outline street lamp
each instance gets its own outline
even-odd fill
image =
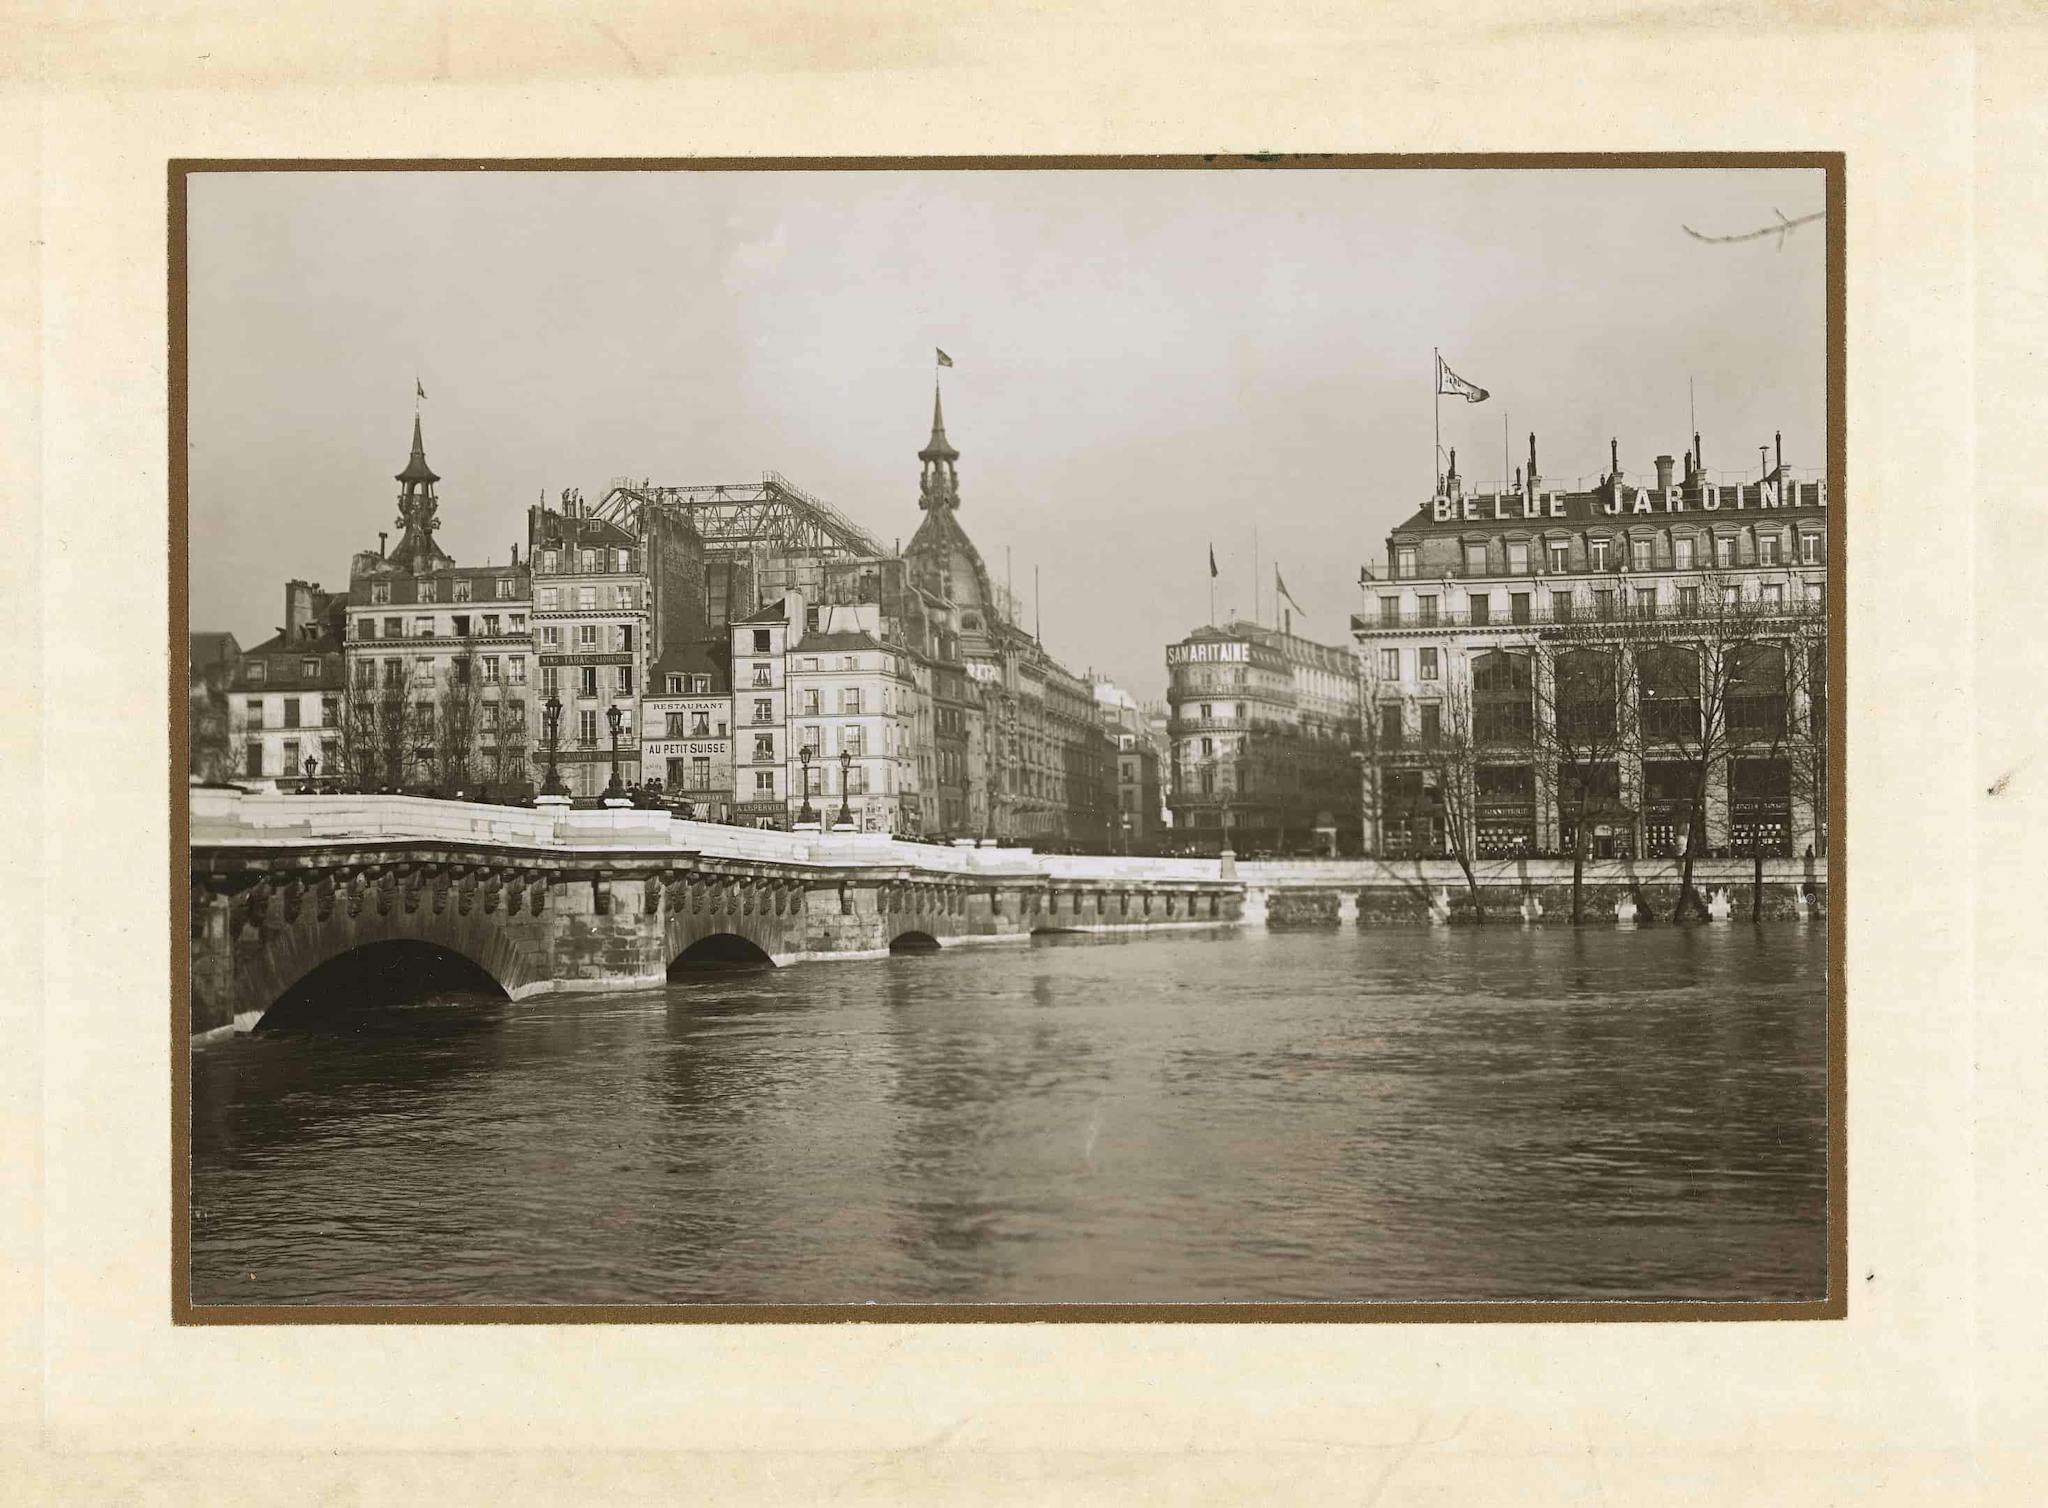
[[[559,778],[558,762],[560,727],[563,705],[558,695],[551,694],[544,705],[544,717],[548,754],[546,777],[542,795],[559,796],[567,794]]]
[[[623,795],[618,746],[623,720],[623,714],[617,703],[608,705],[606,715],[611,741],[611,755],[610,778],[606,793],[607,798],[616,798]]]
[[[806,744],[798,751],[802,766],[803,786],[803,797],[798,819],[800,823],[811,823],[816,821],[816,816],[809,801],[810,789],[810,769],[814,754],[812,746]]]
[[[305,780],[304,793],[314,793],[317,789],[315,777],[318,765],[318,760],[309,754],[304,761]]]
[[[839,817],[840,825],[850,827],[852,823],[848,794],[850,771],[853,756],[850,750],[843,749],[839,757],[842,769],[842,802]]]

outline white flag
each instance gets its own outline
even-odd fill
[[[1472,403],[1484,402],[1489,396],[1488,390],[1471,383],[1454,373],[1438,355],[1437,360],[1437,394],[1462,396]]]

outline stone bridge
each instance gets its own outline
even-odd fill
[[[1242,918],[1242,886],[1223,877],[1217,861],[1037,855],[1028,850],[907,843],[872,834],[771,832],[692,823],[641,810],[518,809],[416,798],[266,795],[212,789],[192,792],[189,921],[192,1032],[251,1029],[314,972],[344,960],[398,967],[390,945],[428,946],[482,971],[514,1001],[540,993],[661,983],[678,963],[747,957],[775,962],[886,957],[892,950],[1025,940],[1035,932],[1153,930],[1234,925]]]

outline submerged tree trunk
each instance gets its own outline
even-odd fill
[[[1588,838],[1586,827],[1586,800],[1583,791],[1577,804],[1571,899],[1571,921],[1574,926],[1583,925],[1583,875]]]
[[[1472,901],[1474,921],[1478,924],[1484,924],[1487,920],[1477,881],[1468,857],[1461,846],[1456,857],[1467,884]]]
[[[1708,912],[1696,892],[1693,882],[1696,846],[1694,839],[1699,823],[1699,796],[1696,792],[1689,800],[1683,845],[1679,894],[1673,915],[1674,922],[1684,922],[1689,910],[1704,918]]]

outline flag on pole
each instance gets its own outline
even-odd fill
[[[1306,612],[1287,588],[1279,569],[1276,563],[1275,572],[1277,596],[1284,599],[1298,611]]]
[[[1470,382],[1454,373],[1439,355],[1436,359],[1438,380],[1437,385],[1437,395],[1463,396],[1471,403],[1484,402],[1489,396],[1489,391]]]
[[[935,347],[936,361],[939,366],[950,368],[954,366],[954,362],[944,350]]]
[[[416,397],[423,401],[426,397],[423,386],[419,379],[416,376]]]
[[[1212,543],[1209,547],[1209,574],[1212,580],[1216,579],[1219,573]]]

